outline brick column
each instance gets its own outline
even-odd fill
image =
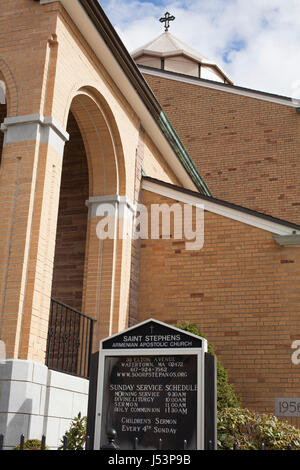
[[[5,119],[0,129],[5,133],[2,161],[0,191],[1,200],[0,215],[2,223],[1,238],[2,255],[0,261],[0,290],[1,294],[0,313],[0,337],[6,344],[8,358],[29,359],[44,363],[47,340],[48,322],[58,207],[62,160],[64,145],[69,135],[56,124],[52,118],[45,118],[39,115],[27,115]]]

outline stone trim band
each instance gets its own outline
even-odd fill
[[[100,216],[98,209],[101,205],[106,204],[112,205],[117,209],[118,207],[118,217],[121,218],[126,217],[128,210],[131,212],[131,216],[136,214],[136,207],[126,196],[112,195],[106,195],[104,196],[99,196],[91,197],[86,201],[86,205],[89,209],[89,213],[88,217],[89,219]]]
[[[1,131],[5,134],[3,146],[4,148],[7,144],[28,141],[37,141],[41,143],[47,143],[55,148],[55,149],[59,154],[63,155],[63,153],[65,142],[69,140],[69,134],[51,117],[45,117],[39,114],[30,114],[32,115],[27,115],[5,118],[4,122],[1,125]]]

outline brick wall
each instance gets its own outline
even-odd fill
[[[6,105],[2,104],[0,104],[0,126],[6,116]],[[3,144],[4,134],[0,131],[0,165],[1,163],[2,152]]]
[[[145,78],[160,102],[174,127],[212,193],[215,197],[247,207],[282,219],[300,223],[300,187],[299,183],[300,165],[300,117],[293,108],[260,100],[157,77],[145,74]]]
[[[139,308],[139,322],[151,317],[173,324],[183,320],[196,323],[213,344],[218,355],[229,372],[229,378],[242,398],[242,405],[257,410],[274,412],[274,397],[298,397],[300,392],[299,377],[300,368],[291,363],[291,342],[300,338],[299,302],[300,298],[300,248],[283,248],[276,244],[271,233],[209,212],[205,212],[205,247],[199,251],[186,251],[184,240],[142,240],[141,249]],[[151,204],[172,203],[176,201],[143,190],[143,202],[149,208]]]
[[[70,112],[67,130],[70,135],[70,140],[66,145],[64,155],[59,208],[53,277],[52,296],[56,299],[72,307],[81,311],[86,240],[87,222],[87,208],[85,203],[89,196],[88,186],[88,169],[84,146],[78,126],[75,119]]]
[[[140,270],[140,257],[141,241],[138,239],[132,239],[131,269],[130,278],[130,289],[129,312],[128,326],[134,326],[138,321],[139,284]],[[135,196],[134,203],[138,205],[141,201],[142,193],[141,189],[142,173],[145,149],[144,140],[145,133],[142,127],[140,130],[140,135],[136,153],[136,167],[135,190]]]
[[[140,124],[145,114],[137,115],[111,75],[113,68],[106,68],[84,37],[59,2],[41,4],[31,0],[2,0],[0,27],[0,76],[7,84],[8,112],[9,117],[37,114],[52,118],[65,129],[70,106],[82,132],[90,173],[89,197],[120,193],[134,201],[136,172],[136,150],[138,145]],[[6,343],[9,357],[44,361],[47,338],[50,300],[52,285],[52,271],[55,245],[62,159],[54,142],[25,141],[8,144],[4,149],[0,176],[1,222],[0,296],[3,300],[0,322],[0,336]],[[52,295],[77,308],[81,308],[83,270],[85,223],[87,210],[84,204],[89,192],[81,184],[85,170],[79,156],[82,141],[73,145],[74,133],[66,147],[63,177]],[[89,256],[85,268],[83,303],[85,312],[102,320],[97,333],[102,337],[128,325],[131,242],[118,243],[116,251],[110,240],[104,242],[104,249],[100,250],[95,230],[96,219],[89,222],[87,242]],[[145,144],[145,160],[151,176],[177,183],[177,179],[162,157],[160,148],[156,148],[149,135]],[[102,262],[97,263],[102,254]]]
[[[182,186],[181,182],[177,178],[173,171],[166,162],[163,156],[156,147],[151,140],[147,134],[144,134],[144,150],[143,169],[146,175],[158,179],[162,181],[169,182],[178,186]]]

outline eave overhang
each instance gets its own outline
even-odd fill
[[[281,241],[280,245],[289,246],[298,246],[295,242],[299,241],[300,233],[300,226],[291,222],[284,220],[262,213],[222,200],[206,196],[190,190],[176,186],[170,183],[162,181],[149,177],[143,177],[142,187],[144,190],[152,192],[177,201],[196,206],[200,204],[204,210],[223,216],[269,232],[274,234],[274,240]],[[295,244],[292,245],[294,240]]]
[[[283,236],[278,235],[274,235],[273,238],[280,246],[287,247],[300,247],[300,233],[294,233],[296,234],[288,235],[281,235]]]

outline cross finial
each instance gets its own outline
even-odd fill
[[[167,33],[170,26],[170,21],[174,21],[175,19],[175,17],[170,15],[169,11],[168,13],[167,11],[165,14],[165,17],[160,18],[159,22],[165,23],[165,33],[166,31]]]

